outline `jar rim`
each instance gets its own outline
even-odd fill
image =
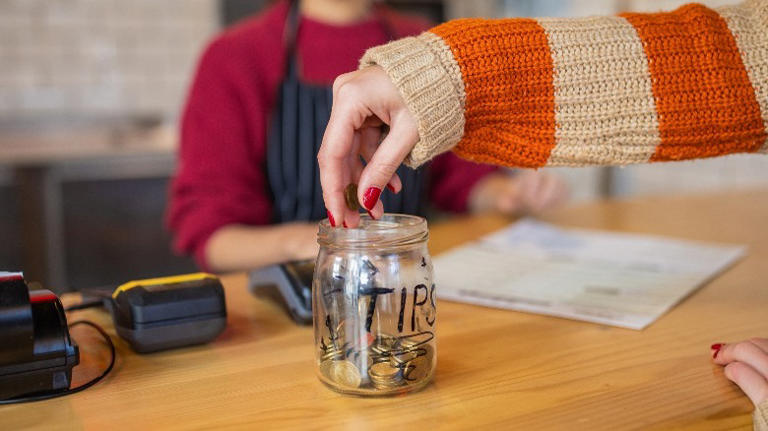
[[[372,219],[368,214],[361,214],[359,227],[355,228],[333,228],[328,219],[322,220],[319,225],[318,242],[322,247],[353,249],[377,249],[407,246],[426,242],[428,238],[428,228],[426,218],[412,215],[391,213],[386,213],[378,219]]]

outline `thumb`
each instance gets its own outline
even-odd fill
[[[376,150],[361,174],[358,186],[358,197],[367,210],[372,210],[377,203],[383,187],[390,182],[398,168],[413,148],[418,138],[418,131],[415,123],[405,116],[394,119],[389,133]]]

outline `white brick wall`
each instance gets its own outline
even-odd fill
[[[1,0],[0,8],[0,117],[45,114],[89,114],[158,113],[166,117],[176,116],[202,45],[217,28],[216,4],[214,0]]]

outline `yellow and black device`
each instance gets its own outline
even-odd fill
[[[128,282],[114,290],[108,303],[118,335],[128,341],[134,350],[140,353],[146,353],[209,342],[218,336],[226,327],[226,310],[224,290],[220,281],[215,275],[204,273],[197,273],[184,275],[156,278]]]

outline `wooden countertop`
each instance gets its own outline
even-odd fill
[[[295,326],[279,308],[247,293],[245,275],[225,276],[229,322],[226,332],[212,344],[151,355],[134,355],[123,341],[116,339],[120,357],[114,372],[104,381],[78,395],[25,405],[0,407],[0,422],[5,430],[32,427],[43,429],[187,429],[191,428],[246,429],[618,429],[641,428],[751,429],[751,403],[709,360],[709,344],[768,334],[768,228],[768,190],[683,198],[652,198],[590,204],[563,210],[545,219],[562,225],[667,235],[674,237],[749,244],[748,257],[684,301],[643,332],[569,320],[440,301],[438,327],[438,366],[435,381],[421,392],[394,398],[368,399],[338,395],[325,387],[314,377],[312,328]],[[511,220],[494,217],[469,217],[436,224],[430,231],[433,254],[504,226]],[[73,331],[81,348],[83,365],[76,369],[76,384],[96,373],[106,360],[104,349],[84,328]],[[114,334],[105,313],[93,310],[72,313],[70,320],[87,317],[103,323]]]

